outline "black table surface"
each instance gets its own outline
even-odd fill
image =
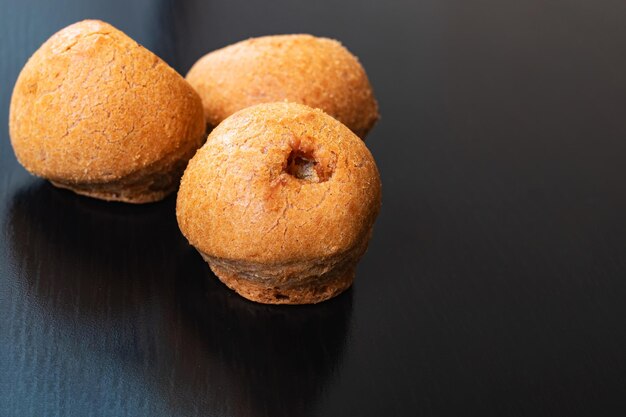
[[[0,0],[0,11],[0,248],[0,416],[449,416],[626,415],[626,2],[574,0],[479,1],[425,0],[269,2],[177,0],[28,1]],[[43,41],[62,27],[85,18],[99,18],[116,25],[184,74],[203,53],[255,35],[303,32],[340,39],[364,64],[379,100],[382,118],[365,142],[378,162],[383,182],[383,205],[368,252],[361,262],[353,289],[335,299],[315,306],[291,307],[264,306],[246,301],[223,286],[177,230],[174,199],[142,206],[100,202],[65,192],[27,174],[16,161],[8,136],[8,109],[12,87],[23,64]]]

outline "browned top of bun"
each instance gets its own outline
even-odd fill
[[[180,228],[191,244],[207,255],[220,258],[272,264],[281,264],[324,258],[350,250],[367,238],[380,207],[381,189],[379,175],[373,157],[362,141],[345,126],[323,112],[303,105],[291,103],[271,103],[253,106],[238,112],[223,121],[209,136],[206,143],[191,160],[182,179],[177,202],[177,215]],[[315,166],[301,164],[305,159],[316,160]]]
[[[346,125],[360,137],[364,137],[378,118],[377,104],[366,74],[356,57],[335,40],[307,35],[275,35],[245,40],[210,53],[198,60],[189,72],[186,78],[202,97],[207,121],[214,126],[236,111],[255,104],[288,100],[323,110]]]
[[[109,24],[94,20],[85,20],[64,28],[45,42],[28,61],[19,76],[12,95],[10,118],[10,135],[18,160],[32,173],[54,180],[65,182],[104,182],[117,179],[167,160],[173,155],[180,155],[201,145],[205,127],[200,98],[181,76],[155,55]]]

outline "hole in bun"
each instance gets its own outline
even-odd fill
[[[290,143],[291,151],[286,161],[284,172],[300,180],[314,183],[325,182],[332,176],[334,170],[335,162],[333,158],[327,158],[317,150],[311,139],[291,138]]]
[[[294,177],[298,179],[305,180],[311,182],[320,182],[320,180],[315,169],[317,162],[312,155],[307,154],[300,151],[292,150],[288,158],[287,163],[286,172]]]

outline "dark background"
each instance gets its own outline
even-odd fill
[[[626,1],[502,0],[270,1],[20,1],[0,0],[0,230],[0,416],[8,416],[455,416],[624,416],[626,405]],[[19,69],[42,42],[62,27],[87,17],[105,19],[162,57],[183,75],[202,54],[247,37],[275,33],[306,32],[340,39],[364,63],[379,101],[383,118],[366,140],[378,163],[383,181],[383,206],[368,253],[360,264],[354,287],[344,295],[314,307],[273,307],[248,303],[221,285],[177,230],[173,198],[142,207],[100,202],[62,191],[28,175],[16,162],[8,137],[8,102]]]

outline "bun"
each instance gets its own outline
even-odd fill
[[[350,286],[354,277],[356,264],[365,251],[381,202],[381,184],[374,159],[362,141],[346,127],[320,110],[293,103],[271,103],[253,106],[240,111],[229,117],[213,130],[206,143],[191,160],[183,176],[177,199],[177,217],[180,229],[189,241],[200,253],[220,280],[244,297],[261,303],[282,304],[317,303],[339,294]]]
[[[205,124],[200,98],[183,78],[158,57],[109,24],[94,20],[86,20],[64,28],[49,39],[34,53],[20,73],[13,92],[10,111],[10,134],[13,147],[19,161],[30,173],[50,180],[54,185],[100,199],[142,203],[159,200],[175,190],[186,163],[203,141],[205,133]]]
[[[196,62],[189,72],[186,78],[201,96],[207,121],[213,127],[230,115],[246,107],[261,103],[283,101],[295,102],[321,109],[344,124],[363,139],[378,118],[378,108],[367,75],[356,57],[335,40],[307,35],[278,35],[250,39],[231,45],[208,54]]]

